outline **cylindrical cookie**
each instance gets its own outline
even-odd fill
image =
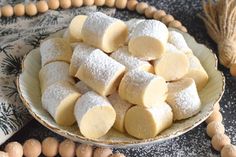
[[[110,17],[102,13],[98,12],[89,15],[84,24],[82,30],[82,35],[83,41],[104,51],[107,53],[110,53],[116,50],[125,43],[125,41],[127,38],[128,34],[128,30],[126,24],[122,21],[121,20]]]
[[[116,90],[125,71],[125,66],[124,66],[113,59],[98,49],[96,49],[96,50],[92,52],[82,64],[79,68],[78,73],[77,71],[76,77],[77,77],[95,91],[99,93],[100,95],[105,96],[111,94]]]
[[[73,85],[68,82],[62,81],[63,82],[59,82],[55,83],[46,89],[42,96],[42,102],[43,108],[47,110],[54,119],[58,125],[69,126],[73,124],[75,122],[75,118],[73,113],[75,104],[80,95],[80,93],[78,93]]]
[[[106,98],[101,96],[96,93],[92,91],[90,91],[81,96],[79,100],[76,103],[74,113],[75,116],[81,133],[82,134],[86,137],[91,139],[98,138],[106,134],[114,124],[116,115],[115,111],[112,106]]]
[[[69,63],[72,55],[72,50],[70,45],[68,41],[62,38],[52,38],[42,42],[44,43],[42,43],[40,46],[40,51],[42,63],[42,66],[44,66],[49,63],[51,62],[58,61],[64,61]]]

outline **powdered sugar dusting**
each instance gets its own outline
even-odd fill
[[[83,81],[79,81],[79,82],[75,84],[75,86],[78,90],[79,93],[84,94],[92,90],[91,88],[86,85]]]
[[[185,78],[187,79],[183,79],[177,82],[171,83],[168,84],[169,94],[167,100],[167,101],[171,106],[172,107],[175,119],[176,120],[185,119],[190,117],[194,115],[199,112],[201,107],[201,103],[194,80],[193,80],[189,78]],[[190,81],[191,81],[191,85],[190,83],[187,87],[182,85],[185,84],[183,83]],[[175,102],[173,104],[173,98]]]
[[[129,32],[128,38],[126,42],[127,44],[129,40],[130,40],[131,36],[131,35],[134,29],[139,23],[144,21],[144,19],[132,19],[128,21],[125,21],[126,24],[128,28],[128,34]]]
[[[78,124],[79,126],[81,121],[84,114],[85,114],[92,108],[96,106],[108,106],[112,108],[112,107],[108,100],[104,97],[103,97],[92,91],[90,91],[81,96],[77,101],[75,107],[74,114],[76,118]]]
[[[178,32],[174,31],[170,31],[169,33],[169,37],[168,41],[175,46],[176,46],[176,48],[185,53],[189,53],[192,54],[192,51],[188,46],[182,34]]]
[[[107,55],[100,50],[99,49],[95,49],[97,50],[93,51],[86,60],[81,67],[83,66],[83,69],[85,69],[90,73],[92,78],[89,78],[100,83],[105,86],[109,85],[111,80],[113,80],[113,78],[117,72],[120,72],[125,71],[125,66],[124,66]],[[86,84],[85,80],[81,80],[84,81]]]
[[[111,54],[111,57],[122,64],[126,67],[126,71],[130,71],[136,69],[140,69],[140,70],[144,68],[145,67],[150,67],[152,66],[149,62],[141,60],[136,57],[132,56],[128,51],[128,48],[127,47],[123,47],[119,49],[118,50]]]
[[[40,50],[42,61],[42,65],[44,65],[52,61],[58,60],[57,59],[58,57],[62,57],[64,60],[68,62],[70,61],[70,58],[72,54],[72,50],[70,45],[68,41],[62,38],[52,38],[43,42],[40,46]],[[61,56],[65,56],[63,57]]]
[[[80,66],[86,59],[95,49],[95,48],[84,43],[78,43],[75,48],[73,52],[72,58],[71,59],[71,63],[74,68],[78,69]]]
[[[68,81],[72,83],[74,83],[74,79],[70,76],[69,75],[69,64],[64,62],[52,62],[43,67],[42,68],[39,73],[39,77],[42,89],[40,90],[44,90],[45,89],[54,83],[58,82],[59,81]]]
[[[79,93],[76,90],[69,82],[63,81],[62,82],[58,82],[52,85],[46,89],[42,96],[42,102],[43,108],[47,110],[54,118],[55,116],[56,110],[57,108],[66,97],[77,92],[79,97]]]
[[[131,35],[131,40],[141,36],[147,36],[155,38],[160,40],[161,42],[166,43],[168,39],[168,36],[169,32],[166,26],[166,25],[159,21],[155,20],[146,20],[142,22],[141,22],[136,26]]]
[[[133,106],[133,105],[126,101],[121,99],[118,93],[116,92],[114,93],[108,97],[108,99],[114,108],[117,114],[117,117],[115,118],[119,119],[124,118],[125,114],[129,108]]]

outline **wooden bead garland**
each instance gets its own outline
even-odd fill
[[[131,11],[134,11],[135,10],[138,3],[136,0],[128,0],[127,5],[127,9]]]
[[[218,111],[213,111],[213,112],[208,118],[206,121],[207,125],[208,124],[213,121],[215,121],[222,122],[223,118],[221,113]]]
[[[232,64],[230,68],[230,72],[232,76],[236,77],[236,64]]]
[[[209,123],[207,127],[207,133],[209,137],[213,137],[216,133],[220,133],[224,134],[225,130],[225,129],[224,125],[220,122],[216,121],[212,121],[214,122]]]
[[[230,144],[231,140],[230,139],[227,135],[220,133],[216,133],[218,134],[215,134],[212,138],[211,142],[213,147],[215,150],[219,151],[226,145]]]
[[[48,0],[48,3],[49,9],[55,10],[59,8],[60,4],[59,0]]]
[[[24,16],[25,14],[25,8],[24,4],[20,3],[18,4],[16,4],[13,9],[14,11],[15,16]]]
[[[75,7],[81,7],[83,4],[83,0],[71,0],[72,6]]]
[[[140,14],[142,14],[146,11],[144,10],[148,8],[148,4],[144,2],[139,2],[141,3],[138,3],[136,7],[136,11]]]
[[[2,7],[1,12],[2,16],[9,17],[13,16],[14,13],[13,8],[11,5],[6,5]]]
[[[65,157],[74,157],[75,155],[75,147],[76,147],[74,142],[70,140],[67,139],[63,141],[59,146],[59,152],[60,156]]]
[[[21,144],[17,142],[11,142],[7,144],[4,150],[6,152],[7,152],[9,157],[22,157],[23,155],[23,148]]]
[[[60,4],[60,7],[63,9],[67,9],[71,7],[71,0],[59,0]]]
[[[121,9],[125,9],[127,4],[127,0],[116,0],[116,4],[115,2],[116,8]]]
[[[105,0],[95,0],[94,3],[96,6],[101,6],[105,5]]]
[[[73,156],[80,157],[125,157],[125,155],[121,153],[117,153],[113,154],[111,149],[107,148],[96,148],[94,151],[92,146],[84,144],[79,144],[76,149],[76,144],[72,141],[68,139],[66,139],[59,144],[58,140],[56,138],[52,137],[47,137],[42,141],[42,145],[38,140],[34,139],[30,139],[24,142],[23,147],[20,143],[16,142],[12,142],[8,143],[5,147],[5,153],[4,151],[0,151],[0,157],[22,157],[23,155],[26,157],[37,157],[41,155],[41,153],[45,156],[51,157],[55,156],[59,153],[60,156],[65,157],[75,157]]]
[[[106,6],[110,7],[114,7],[115,5],[115,1],[117,0],[106,0],[105,3]]]
[[[32,16],[36,15],[38,11],[37,12],[37,8],[35,4],[31,2],[28,4],[26,4],[25,9],[25,11],[28,16]]]
[[[58,140],[52,137],[48,137],[42,141],[42,152],[45,156],[52,157],[57,155],[58,153],[59,144]]]
[[[34,139],[30,139],[24,142],[26,143],[23,144],[23,148],[24,156],[27,157],[38,157],[41,153],[41,144],[38,140]]]
[[[144,13],[147,18],[153,18],[153,16],[155,12],[157,9],[153,6],[149,6],[147,9],[146,8]]]
[[[164,24],[168,25],[170,22],[174,21],[174,17],[173,16],[168,14],[169,15],[164,16],[161,20]]]
[[[92,6],[94,4],[94,0],[84,0],[84,5],[87,6]]]
[[[48,9],[48,5],[46,1],[45,0],[41,0],[37,2],[36,6],[39,13],[46,13],[44,12],[48,11],[49,7]]]
[[[231,144],[229,145],[224,146],[222,150],[221,151],[221,157],[236,157],[236,146],[235,146]]]
[[[166,17],[166,12],[163,10],[157,10],[154,14],[154,19],[159,20],[161,20],[165,15]]]

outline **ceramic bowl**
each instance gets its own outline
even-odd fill
[[[211,50],[204,45],[197,43],[193,37],[186,33],[182,33],[188,44],[200,61],[207,72],[209,76],[209,81],[205,88],[199,92],[200,97],[202,102],[202,107],[200,113],[188,119],[176,122],[170,127],[154,138],[147,139],[143,140],[139,140],[132,137],[126,134],[120,133],[116,130],[112,129],[104,136],[98,139],[89,139],[81,135],[78,128],[76,123],[70,127],[64,127],[56,124],[52,117],[51,117],[47,111],[43,109],[41,102],[41,96],[40,85],[38,75],[39,71],[41,67],[41,59],[39,49],[35,49],[26,55],[23,61],[22,65],[23,69],[17,80],[18,89],[21,98],[23,102],[33,117],[46,127],[56,133],[73,140],[78,142],[100,146],[106,146],[119,148],[124,147],[133,147],[156,143],[172,138],[176,137],[185,133],[191,130],[201,123],[206,120],[209,115],[213,112],[213,107],[221,98],[223,94],[224,90],[225,80],[223,74],[217,70],[217,57],[213,54]],[[52,35],[53,37],[58,36],[62,36],[62,31]]]

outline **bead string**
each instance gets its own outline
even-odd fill
[[[80,157],[125,157],[125,155],[121,153],[115,153],[113,154],[112,150],[108,148],[98,148],[94,149],[93,147],[89,145],[81,144],[77,146],[76,145],[73,141],[66,139],[60,143],[59,142],[56,138],[52,137],[48,137],[41,142],[35,139],[30,139],[24,142],[23,147],[20,143],[16,142],[12,142],[8,143],[5,147],[5,152],[1,151],[0,152],[0,157],[22,157],[23,155],[26,157],[37,157],[41,155],[42,154],[47,157],[53,157],[58,155],[58,154],[63,157],[75,157],[73,156]]]
[[[187,32],[186,26],[185,28],[180,21],[174,19],[172,15],[168,14],[163,10],[159,10],[145,2],[139,2],[136,0],[52,0],[44,1],[46,0],[41,0],[35,3],[31,2],[25,4],[21,3],[17,4],[13,7],[9,4],[4,6],[0,9],[0,16],[7,17],[28,15],[29,16],[34,16],[40,13],[45,13],[48,9],[55,10],[59,8],[66,9],[73,7],[89,6],[93,5],[100,6],[115,7],[119,9],[124,9],[126,8],[131,11],[135,11],[140,14],[143,14],[147,18],[159,20],[161,21],[169,27],[172,27],[180,30],[184,32]],[[41,146],[40,142],[34,139],[30,139],[26,141],[22,147],[19,143],[15,142],[8,143],[5,149],[6,153],[0,151],[0,157],[22,157],[23,153],[27,157],[36,157],[40,155],[41,151],[46,156],[54,156],[59,153],[62,156],[67,156],[68,154],[72,156],[87,157],[91,157],[93,153],[95,157],[125,157],[124,154],[112,154],[111,149],[105,148],[96,148],[94,152],[91,146],[86,145],[82,144],[78,146],[75,151],[75,143],[69,140],[65,140],[59,145],[58,141],[55,138],[49,137],[43,141]],[[211,142],[214,149],[221,152],[221,157],[236,157],[236,147],[231,144],[229,137],[225,135],[225,129],[222,123],[222,114],[219,112],[220,106],[217,102],[214,108],[214,110],[210,117],[206,121],[207,125],[207,132],[208,136],[212,138]],[[17,147],[19,150],[19,152],[15,151]],[[57,146],[52,147],[51,143]],[[49,151],[49,145],[51,149]]]
[[[168,14],[163,10],[159,10],[157,9],[153,6],[151,6],[144,2],[139,2],[136,0],[46,0],[41,0],[36,2],[36,4],[32,2],[15,4],[17,5],[13,6],[12,6],[8,4],[2,7],[0,7],[0,17],[12,17],[13,15],[18,16],[25,16],[23,15],[33,16],[37,15],[39,13],[44,13],[49,10],[47,9],[55,10],[59,8],[59,7],[63,9],[67,9],[71,7],[80,7],[84,5],[89,6],[93,5],[100,6],[115,7],[119,9],[124,9],[126,8],[131,11],[135,11],[136,10],[139,14],[143,14],[148,18],[153,18],[161,21],[168,26],[171,27],[178,29],[184,32],[187,32],[186,26],[185,28],[180,21],[174,19],[173,15]]]

